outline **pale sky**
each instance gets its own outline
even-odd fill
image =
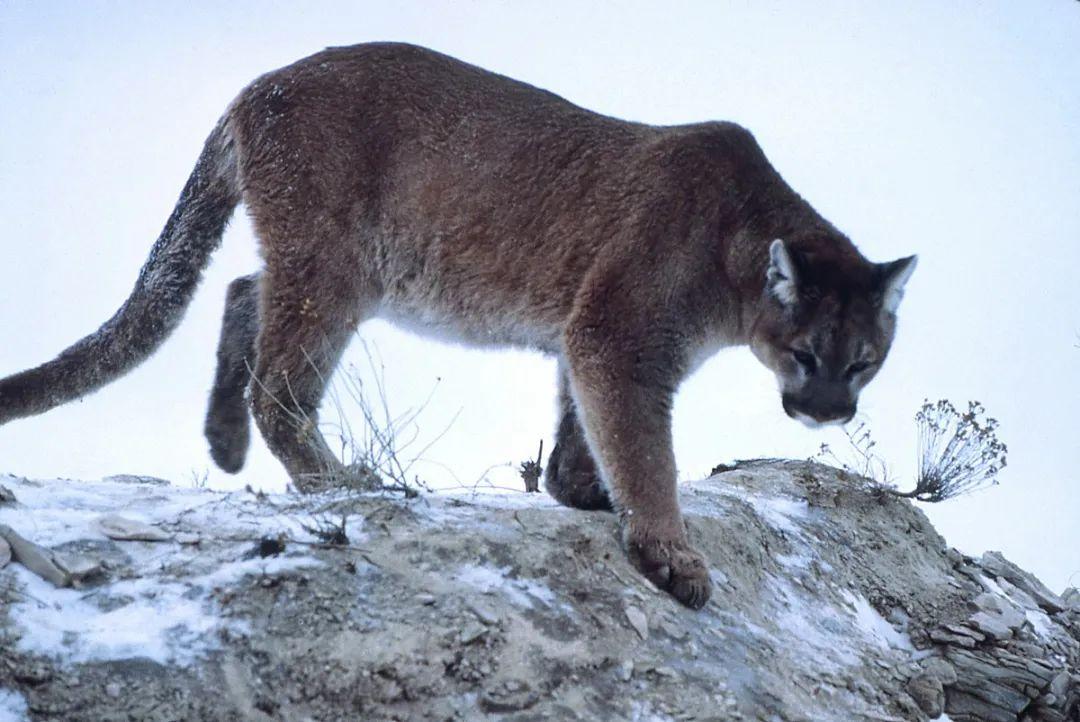
[[[861,411],[901,487],[910,486],[915,466],[914,414],[924,398],[980,399],[999,420],[1011,459],[998,487],[924,509],[950,543],[971,554],[997,548],[1058,590],[1080,583],[1079,473],[1080,323],[1080,3],[1070,0],[1036,2],[775,3],[588,3],[4,2],[0,11],[0,376],[40,363],[103,323],[126,297],[211,128],[231,98],[256,75],[329,46],[392,39],[424,45],[561,94],[586,108],[657,125],[729,118],[751,128],[771,161],[792,185],[875,261],[918,253],[921,261],[901,306],[898,339],[887,365],[862,396]],[[0,428],[0,470],[25,476],[93,479],[116,473],[147,473],[185,484],[208,471],[211,486],[283,488],[285,473],[256,437],[246,470],[234,478],[214,469],[201,433],[226,283],[259,267],[247,216],[238,212],[181,328],[147,364],[88,399]],[[373,321],[360,329],[384,360],[390,405],[399,412],[421,403],[441,380],[421,418],[418,448],[450,427],[414,469],[434,486],[473,482],[491,466],[534,456],[541,437],[549,450],[554,423],[554,362],[535,354],[470,350],[422,340]],[[809,431],[784,416],[772,376],[744,349],[730,349],[708,362],[682,387],[674,412],[681,479],[701,478],[718,462],[760,456],[806,458],[823,442],[843,446],[840,430]],[[512,469],[489,471],[493,483],[518,485]],[[363,351],[355,344],[349,360],[364,366]]]

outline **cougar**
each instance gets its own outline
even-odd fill
[[[784,182],[748,130],[728,121],[661,127],[614,119],[580,108],[551,93],[414,45],[374,43],[325,50],[256,79],[232,102],[212,132],[128,299],[105,325],[42,365],[0,380],[0,423],[45,411],[101,388],[146,359],[177,326],[234,209],[242,201],[250,215],[265,263],[263,271],[231,283],[205,431],[214,460],[227,472],[237,472],[245,461],[250,412],[268,446],[301,491],[317,489],[343,467],[319,434],[316,414],[325,386],[357,325],[375,316],[472,345],[527,347],[558,357],[560,420],[545,476],[546,488],[563,505],[619,511],[624,545],[633,563],[649,580],[691,608],[703,607],[711,593],[707,564],[689,542],[678,503],[672,437],[672,401],[679,382],[719,347],[744,344],[776,375],[786,415],[810,424],[847,421],[855,412],[858,393],[879,371],[893,341],[897,307],[916,258],[874,264]]]

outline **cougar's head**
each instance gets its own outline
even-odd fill
[[[855,415],[859,392],[876,375],[890,348],[895,332],[896,313],[905,285],[916,265],[916,256],[878,265],[860,258],[840,257],[814,250],[798,251],[777,239],[772,243],[760,311],[751,332],[751,348],[758,359],[775,373],[779,384],[785,413],[811,427],[829,423],[845,423]]]

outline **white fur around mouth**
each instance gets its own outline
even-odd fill
[[[828,425],[806,414],[795,411],[793,417],[810,429],[818,429]]]

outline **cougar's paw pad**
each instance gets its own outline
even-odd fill
[[[627,550],[631,561],[642,574],[660,589],[668,592],[681,603],[693,609],[700,609],[707,603],[711,595],[711,584],[705,560],[684,541],[664,541],[646,538],[637,540],[631,532],[627,539]]]

